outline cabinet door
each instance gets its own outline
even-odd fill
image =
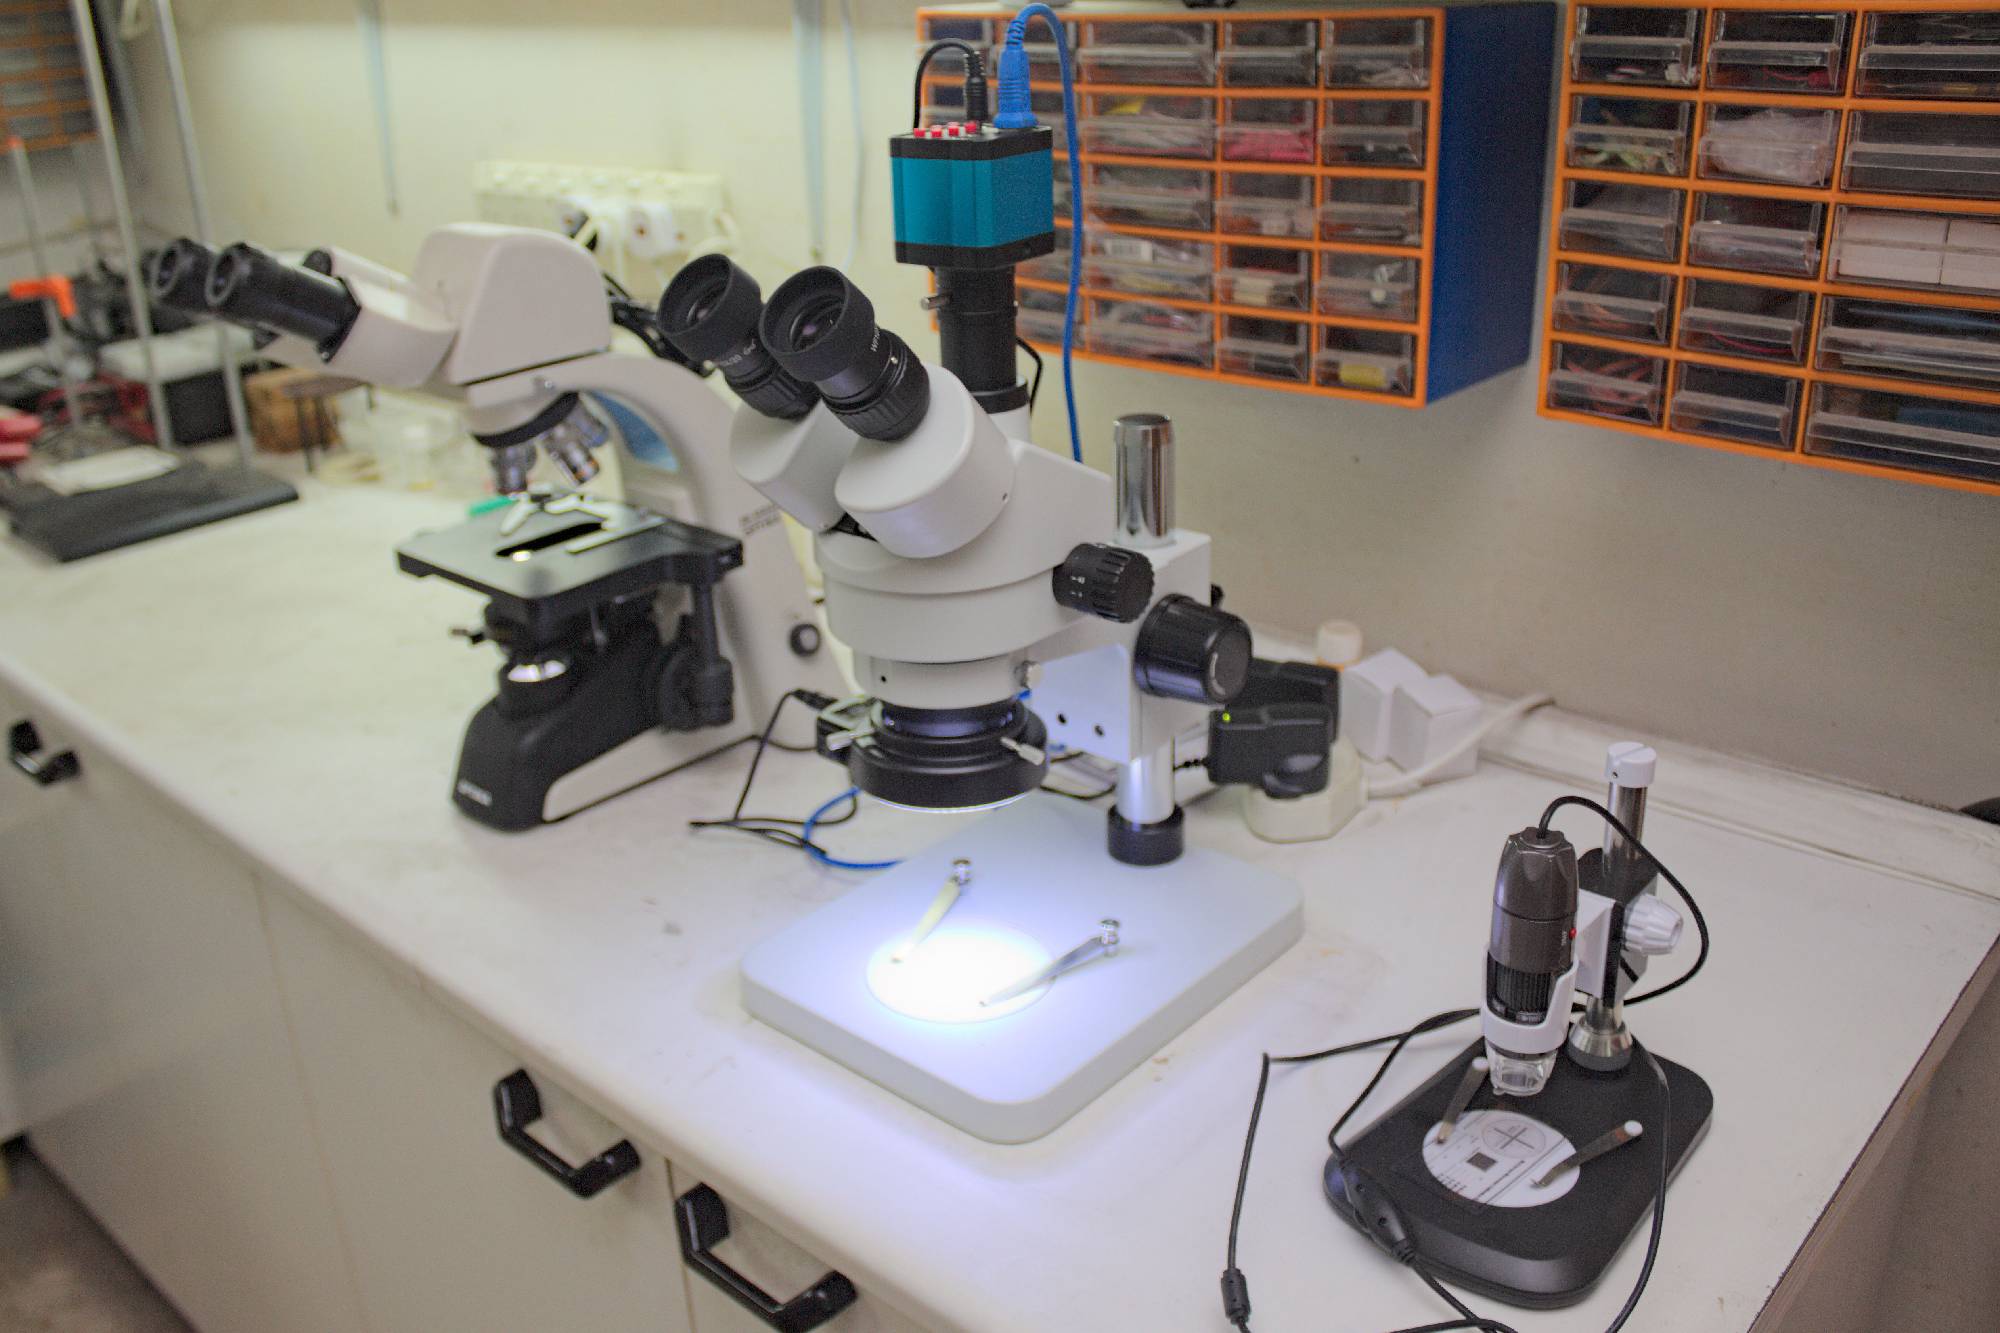
[[[0,1137],[12,1137],[30,1122],[80,1102],[111,1079],[112,1046],[91,970],[77,962],[91,943],[85,915],[63,900],[60,858],[67,817],[75,804],[75,781],[41,786],[9,764],[0,769],[0,1029],[0,1058],[8,1062],[0,1086]],[[0,730],[33,720],[27,708],[4,684],[0,684]],[[61,745],[43,726],[41,755],[53,753]]]
[[[728,1238],[713,1248],[718,1259],[780,1304],[823,1281],[830,1266],[796,1245],[758,1217],[723,1198],[728,1218]],[[686,1278],[695,1333],[770,1333],[771,1325],[698,1270],[690,1268]],[[855,1302],[820,1326],[827,1333],[926,1333],[926,1328],[880,1301],[864,1288],[856,1291]],[[673,1169],[675,1187],[685,1193],[701,1181],[698,1173],[685,1164],[676,1162]]]
[[[640,1170],[582,1200],[506,1145],[496,1131],[492,1089],[521,1062],[424,992],[416,977],[272,885],[265,894],[280,973],[369,1321],[377,1333],[542,1333],[554,1329],[672,1333],[689,1327],[664,1160],[642,1152]],[[530,1132],[570,1163],[586,1161],[622,1138],[621,1132],[534,1070],[543,1115]]]
[[[189,1320],[208,1333],[303,1328],[336,1332],[361,1328],[357,1301],[287,1032],[253,878],[242,861],[108,760],[79,745],[80,777],[40,793],[60,792],[64,806],[54,831],[55,864],[7,881],[6,1003],[20,1057],[25,1108],[34,1147]]]

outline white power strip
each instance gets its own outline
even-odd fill
[[[717,174],[506,161],[477,163],[474,184],[478,216],[485,221],[571,232],[586,217],[594,223],[600,255],[614,253],[653,263],[727,248],[734,229],[724,204],[722,178]]]

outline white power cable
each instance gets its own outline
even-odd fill
[[[809,258],[814,265],[825,262],[826,222],[825,211],[823,38],[821,0],[794,0],[792,23],[800,122],[800,140],[805,181]]]
[[[842,266],[843,270],[851,271],[857,255],[861,233],[866,181],[866,167],[871,149],[864,132],[860,68],[856,32],[850,0],[840,0],[840,12],[848,70],[854,158],[854,168],[849,239]]]
[[[1366,783],[1366,794],[1369,799],[1405,796],[1416,792],[1438,773],[1473,750],[1495,731],[1537,709],[1553,703],[1552,695],[1538,692],[1510,702],[1482,722],[1475,730],[1423,765],[1383,784]]]

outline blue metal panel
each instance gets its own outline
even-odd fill
[[[896,241],[903,244],[980,249],[1001,246],[1050,231],[1053,225],[1051,153],[1043,151],[986,159],[892,157]]]
[[[1428,382],[1431,401],[1526,362],[1532,349],[1553,62],[1556,49],[1556,10],[1553,4],[1499,4],[1449,8],[1445,11]]]

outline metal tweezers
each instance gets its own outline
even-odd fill
[[[1117,954],[1119,921],[1107,918],[1100,921],[1099,932],[1039,970],[980,1001],[982,1006],[996,1005],[1018,997],[1098,957],[1109,957]]]

